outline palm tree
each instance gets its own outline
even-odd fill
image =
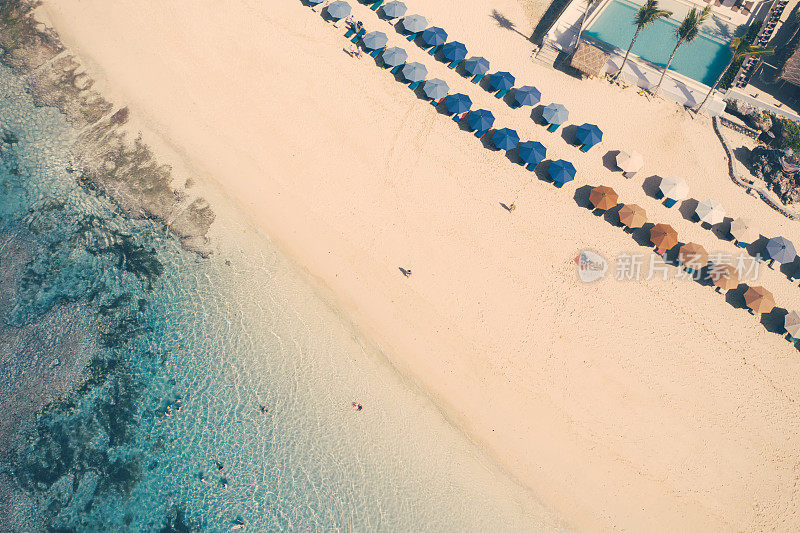
[[[672,11],[662,10],[658,10],[658,0],[647,0],[640,8],[635,16],[634,23],[636,27],[636,31],[627,50],[622,63],[615,77],[619,77],[628,59],[629,54],[641,30],[653,23],[662,18],[667,18],[672,15]]]
[[[581,36],[586,19],[588,15],[588,12],[592,5],[598,1],[596,0],[585,0],[585,7],[583,15],[581,19],[579,30],[577,37],[578,44],[579,45]]]
[[[759,46],[755,46],[738,37],[733,39],[730,45],[732,56],[726,67],[719,76],[714,84],[710,89],[702,102],[696,109],[697,114],[701,111],[708,100],[719,84],[721,80],[733,63],[751,57],[761,57],[774,54],[774,48],[768,48]]]
[[[675,33],[677,40],[676,46],[671,54],[658,83],[652,94],[657,94],[663,82],[663,80],[680,46],[686,42],[692,42],[699,34],[700,28],[710,14],[711,10],[711,6],[706,6],[702,11],[698,12],[696,8],[692,7],[677,29]]]

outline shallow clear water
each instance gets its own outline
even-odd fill
[[[670,69],[709,86],[713,84],[725,68],[731,56],[729,49],[729,39],[723,39],[708,33],[715,27],[712,20],[696,39],[681,46],[671,64]],[[584,34],[614,46],[624,53],[635,33],[634,17],[640,6],[623,0],[612,0],[603,10]],[[675,32],[680,22],[670,18],[659,20],[641,31],[631,52],[645,60],[661,67],[665,66],[676,43]],[[673,10],[665,4],[660,8]]]
[[[270,242],[240,221],[223,198],[210,198],[218,214],[215,229],[219,250],[208,260],[184,251],[156,223],[127,220],[110,201],[82,189],[68,168],[74,133],[54,109],[34,108],[21,80],[0,67],[0,124],[19,141],[3,144],[0,168],[0,256],[5,250],[1,297],[0,355],[4,371],[0,399],[12,402],[54,400],[57,379],[70,363],[83,373],[70,394],[3,427],[19,427],[11,453],[0,462],[0,489],[14,506],[3,518],[9,530],[142,531],[227,531],[240,519],[252,530],[552,530],[551,516],[463,437],[417,389],[405,382]],[[29,385],[42,381],[50,387],[45,393]],[[45,330],[60,343],[41,340]],[[37,347],[33,356],[20,347]]]

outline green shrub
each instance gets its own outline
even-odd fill
[[[781,141],[781,148],[790,148],[796,155],[800,154],[800,124],[787,119],[781,119],[783,129],[783,133]]]

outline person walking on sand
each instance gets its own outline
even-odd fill
[[[403,268],[402,271],[402,272],[406,278],[410,278],[412,275],[412,270]]]
[[[514,211],[516,207],[515,203],[511,203],[508,207],[508,211],[511,212],[513,212]]]

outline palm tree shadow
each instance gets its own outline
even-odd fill
[[[493,10],[491,16],[497,23],[501,28],[509,30],[514,32],[525,38],[526,40],[530,40],[529,37],[524,34],[517,29],[515,23],[496,10]]]

